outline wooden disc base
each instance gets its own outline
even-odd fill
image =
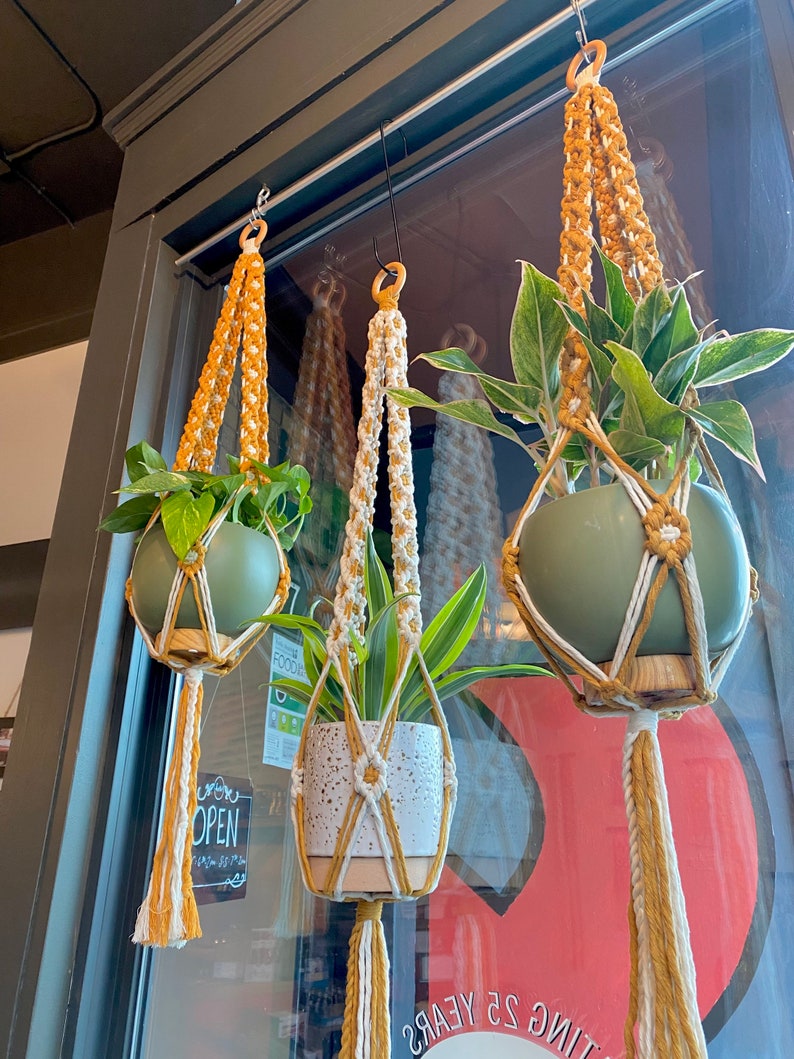
[[[343,892],[352,894],[369,893],[388,898],[393,896],[382,857],[352,857],[344,881]],[[433,857],[406,857],[407,872],[412,889],[417,890],[424,887],[434,859]],[[332,861],[330,857],[309,856],[314,885],[321,891],[324,887]]]
[[[169,645],[169,654],[173,655],[184,661],[197,663],[207,658],[207,637],[202,629],[174,629]],[[233,641],[231,637],[218,633],[217,636],[220,654],[224,652]]]
[[[696,685],[694,664],[690,655],[650,655],[635,658],[629,667],[624,683],[640,696],[648,708],[653,708],[667,701],[692,694]],[[603,702],[598,686],[585,680],[583,686],[586,702],[591,706],[602,706]],[[605,672],[611,672],[612,661],[599,664]]]

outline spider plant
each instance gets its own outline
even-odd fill
[[[349,659],[350,687],[362,721],[380,720],[391,696],[405,645],[400,636],[397,619],[397,605],[403,596],[395,595],[388,574],[368,534],[365,564],[366,627],[362,636],[351,630]],[[440,701],[455,695],[482,679],[538,675],[549,676],[549,672],[541,667],[527,664],[482,665],[458,670],[452,669],[474,633],[480,618],[486,595],[486,572],[482,564],[466,580],[423,631],[419,646]],[[261,617],[269,624],[299,632],[303,638],[303,654],[307,680],[281,679],[271,684],[308,706],[327,658],[327,631],[311,616],[280,614]],[[409,664],[400,688],[398,715],[402,721],[423,721],[430,711],[431,702],[415,656]],[[323,721],[339,721],[344,715],[344,698],[337,665],[334,661],[318,703],[318,714]]]

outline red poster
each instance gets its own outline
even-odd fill
[[[593,718],[578,712],[558,682],[545,679],[491,681],[478,688],[480,697],[521,750],[537,785],[531,821],[542,829],[537,856],[520,885],[501,895],[485,886],[474,889],[447,867],[429,908],[428,1002],[401,1032],[411,1054],[431,1053],[437,1059],[530,1059],[550,1054],[575,1059],[616,1058],[624,1053],[623,1030],[629,987],[629,942],[627,912],[629,892],[628,839],[621,781],[621,758],[626,719]],[[697,972],[699,1008],[704,1018],[721,997],[737,970],[754,914],[758,884],[758,837],[747,777],[733,742],[713,710],[703,706],[678,721],[660,722],[660,739]],[[513,797],[507,759],[487,764],[497,797],[487,800],[488,774],[480,806],[489,806],[495,834],[511,819],[499,815],[528,812],[519,795]],[[480,849],[479,875],[488,875],[487,850]],[[476,814],[471,800],[465,809],[474,827]]]

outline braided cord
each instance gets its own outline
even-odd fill
[[[211,474],[216,458],[219,432],[228,400],[239,348],[242,340],[242,391],[240,425],[240,453],[243,463],[253,458],[266,462],[268,458],[267,367],[266,357],[264,263],[255,242],[248,239],[236,261],[210,347],[188,415],[174,463],[174,469],[180,471],[192,469]]]

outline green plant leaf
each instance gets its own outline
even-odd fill
[[[364,578],[365,582],[365,593],[368,609],[373,614],[379,613],[395,597],[388,575],[382,562],[376,552],[372,533],[368,530],[366,545]]]
[[[429,675],[434,679],[446,669],[453,665],[465,648],[474,633],[480,618],[486,595],[487,579],[485,568],[481,564],[446,603],[424,630],[421,639],[421,649]],[[410,709],[428,694],[415,657],[410,663],[403,685],[401,702],[405,709]]]
[[[123,503],[105,517],[99,524],[99,528],[111,532],[117,533],[136,532],[142,530],[147,526],[159,503],[159,499],[153,495],[144,495],[135,497]]]
[[[144,440],[127,450],[125,457],[125,463],[131,484],[157,470],[169,470],[163,456]]]
[[[304,642],[309,642],[316,656],[324,661],[326,654],[326,630],[314,619],[304,615],[279,613],[281,614],[263,615],[253,619],[260,622],[280,628],[290,629],[299,631],[304,636]]]
[[[284,691],[294,699],[307,707],[311,700],[313,692],[313,685],[295,680],[291,678],[279,678],[279,679],[265,684],[262,686],[276,688]]]
[[[604,275],[606,288],[606,310],[621,330],[625,333],[633,319],[635,311],[635,303],[626,286],[624,277],[620,267],[613,262],[606,256],[600,246],[596,243],[596,248]]]
[[[194,499],[188,492],[174,492],[163,500],[161,508],[161,518],[166,537],[177,558],[182,562],[194,544],[208,526],[214,512],[214,502],[212,497],[205,493]]]
[[[665,444],[674,444],[681,438],[685,425],[685,417],[681,410],[660,396],[654,388],[643,364],[636,352],[616,343],[609,342],[606,346],[615,359],[612,375],[616,383],[627,396],[626,405],[630,395],[642,421],[645,433]],[[644,430],[634,429],[635,433],[641,434]],[[628,425],[622,421],[621,426]]]
[[[565,316],[570,326],[581,335],[588,338],[591,338],[589,325],[585,317],[580,314],[575,308],[568,303],[558,299],[557,304]]]
[[[658,393],[675,404],[680,404],[688,385],[693,382],[697,369],[698,361],[702,351],[708,344],[709,339],[683,350],[669,359],[654,377],[653,384]]]
[[[583,292],[584,303],[590,337],[597,346],[602,346],[608,341],[620,341],[623,335],[623,331],[606,311],[595,303],[587,293]]]
[[[643,362],[656,382],[657,375],[670,360],[677,355],[698,345],[699,335],[692,318],[691,310],[683,288],[679,287],[674,294],[671,311],[664,322],[650,342],[642,355]]]
[[[624,429],[616,429],[608,435],[610,442],[617,453],[628,463],[637,470],[646,466],[656,459],[663,457],[667,451],[666,446],[654,438],[636,434]]]
[[[471,375],[477,378],[486,396],[500,410],[516,416],[521,422],[532,422],[537,418],[537,411],[543,400],[543,394],[537,387],[499,379],[482,372],[462,349],[452,348],[434,353],[418,355],[415,360],[424,360],[440,370],[445,370]],[[405,391],[386,391],[392,395]]]
[[[389,393],[397,403],[405,407],[421,407],[445,414],[451,417],[491,431],[514,442],[523,448],[528,448],[514,430],[496,419],[487,402],[475,399],[442,403],[435,401],[413,387],[400,390],[393,390]]]
[[[633,350],[644,361],[644,355],[650,344],[662,327],[672,309],[672,302],[664,284],[659,284],[643,297],[636,307],[633,319],[622,340],[622,345]]]
[[[425,629],[421,638],[421,648],[429,673],[433,678],[454,664],[472,637],[479,621],[486,596],[487,580],[485,567],[481,564],[445,604]]]
[[[794,345],[794,331],[764,329],[713,340],[702,353],[694,381],[697,387],[706,387],[735,380],[770,367],[789,353]]]
[[[393,598],[368,624],[366,635],[367,659],[360,667],[360,678],[361,696],[359,704],[362,720],[377,720],[382,716],[383,710],[395,686],[400,654],[400,639],[397,620],[397,598]]]
[[[528,263],[521,261],[522,277],[510,329],[510,351],[515,377],[518,382],[534,386],[553,401],[560,390],[558,362],[563,343],[568,331],[568,322],[558,303],[565,297],[559,286]]]
[[[246,480],[246,476],[240,473],[224,476],[213,476],[212,481],[207,483],[206,488],[223,503],[229,500],[231,496],[245,484]]]
[[[119,490],[120,493],[143,494],[151,494],[174,493],[181,491],[188,491],[192,489],[192,482],[186,475],[177,472],[161,471],[144,474],[133,482]]]
[[[443,701],[464,691],[473,684],[481,680],[506,677],[553,676],[550,671],[536,665],[522,664],[505,664],[498,666],[479,666],[453,672],[435,682],[435,687],[439,700]],[[420,720],[429,711],[429,699],[417,697],[411,706],[407,708],[402,716],[406,720]]]
[[[722,443],[741,459],[750,464],[764,481],[765,477],[756,449],[754,433],[751,421],[744,407],[737,401],[730,400],[719,402],[710,402],[695,409],[689,410],[687,414],[709,435]]]

